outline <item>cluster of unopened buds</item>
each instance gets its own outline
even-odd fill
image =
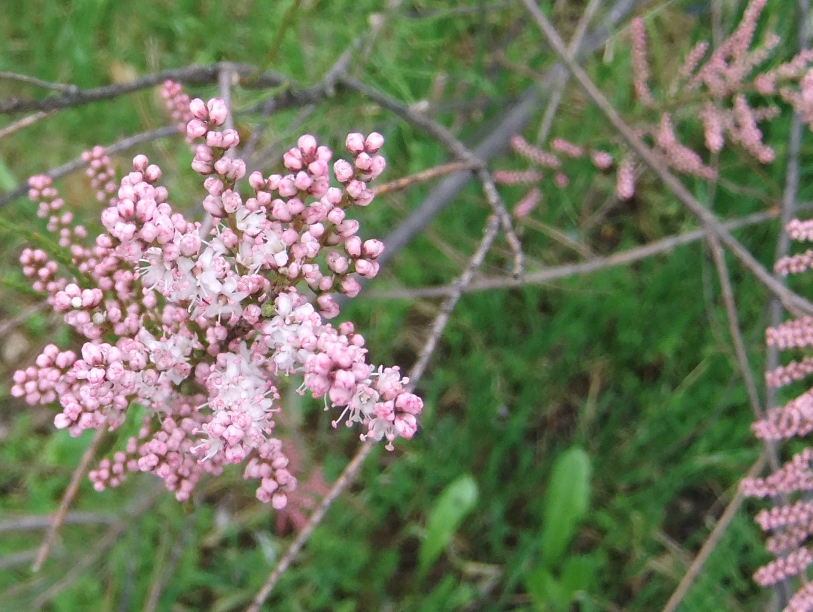
[[[32,366],[15,373],[12,393],[32,404],[60,402],[54,425],[76,435],[89,428],[118,428],[130,418],[143,419],[139,434],[89,474],[98,490],[118,485],[130,471],[153,472],[181,500],[188,499],[202,473],[219,473],[224,465],[246,462],[244,477],[259,480],[256,497],[281,509],[297,483],[274,431],[274,416],[280,409],[278,386],[282,377],[300,377],[299,393],[309,393],[340,413],[333,423],[361,424],[361,438],[386,439],[389,450],[397,437],[412,438],[423,405],[397,367],[375,367],[368,363],[364,339],[349,321],[335,326],[326,321],[340,313],[333,294],[355,297],[361,289],[356,276],[371,278],[378,273],[382,242],[358,237],[359,223],[347,215],[356,206],[368,206],[374,197],[366,183],[379,175],[387,164],[378,152],[384,142],[381,134],[350,134],[345,142],[352,159],[332,161],[332,151],[307,134],[283,156],[287,174],[251,174],[243,191],[237,185],[246,173],[245,163],[232,155],[240,139],[235,129],[221,129],[229,112],[222,100],[191,100],[186,134],[197,143],[192,168],[205,178],[203,206],[214,222],[210,231],[173,209],[167,189],[160,185],[162,170],[143,155],[135,156],[132,172],[122,178],[100,218],[106,231],[84,247],[85,228],[71,227],[72,219],[47,176],[32,177],[30,194],[67,251],[60,258],[29,248],[20,256],[26,276],[85,341],[77,352],[47,346]],[[106,189],[109,161],[99,149],[88,155],[101,190]]]

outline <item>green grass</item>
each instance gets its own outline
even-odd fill
[[[589,557],[597,578],[577,605],[582,610],[654,610],[663,606],[761,449],[750,433],[751,412],[735,363],[714,266],[701,242],[639,263],[547,285],[466,295],[461,300],[419,389],[427,404],[420,434],[391,453],[376,449],[351,492],[338,500],[265,606],[270,610],[531,610],[524,577],[539,563],[545,493],[554,460],[574,444],[586,449],[592,466],[591,503],[567,554]],[[159,69],[223,60],[262,65],[290,3],[153,1],[137,5],[99,0],[69,2],[6,3],[0,11],[0,68],[89,88]],[[52,611],[143,609],[154,581],[169,567],[158,610],[228,610],[244,609],[292,537],[275,533],[273,511],[257,502],[235,469],[216,481],[204,481],[194,503],[180,504],[164,493],[152,510],[132,519],[116,543],[46,606]],[[428,98],[442,72],[441,100],[516,96],[531,84],[527,76],[497,66],[490,48],[502,41],[507,59],[540,71],[553,61],[518,2],[500,10],[453,15],[446,11],[478,1],[412,2],[384,30],[358,76],[408,104]],[[29,408],[9,396],[11,374],[47,341],[74,342],[50,315],[38,314],[2,339],[23,351],[0,367],[0,517],[53,512],[90,436],[76,440],[52,429],[53,408]],[[596,254],[607,254],[695,226],[655,179],[644,177],[634,201],[617,206],[594,228],[583,232],[583,224],[613,187],[613,179],[574,161],[568,190],[544,187],[544,201],[533,217],[578,239]],[[85,149],[166,123],[156,91],[146,91],[117,100],[65,111],[0,142],[0,177],[3,187],[72,158]],[[472,184],[386,270],[372,288],[417,287],[451,282],[478,241],[489,209]],[[770,596],[748,578],[768,557],[751,517],[757,504],[748,503],[737,515],[684,600],[681,610],[762,610]],[[270,67],[306,86],[319,80],[381,2],[305,1]],[[447,160],[439,144],[355,96],[341,94],[317,108],[302,128],[338,147],[347,131],[378,129],[386,135],[387,181]],[[436,300],[361,300],[349,305],[343,315],[358,323],[375,362],[411,366],[440,303]],[[0,569],[0,609],[25,609],[93,549],[110,526],[63,525],[51,558],[36,577],[25,563]],[[760,200],[719,188],[713,209],[723,218],[764,210],[782,193],[787,112],[766,132],[779,160],[757,173],[736,149],[722,154],[722,175],[733,184],[765,194]],[[663,7],[647,20],[656,77],[697,40],[710,37],[709,14],[688,2]],[[435,504],[449,483],[471,473],[479,493],[475,504],[423,580],[418,571],[421,546]],[[353,432],[333,432],[316,401],[301,404],[300,433],[311,461],[323,464],[328,482],[334,481],[358,443]],[[618,139],[575,87],[569,86],[552,134],[618,150]],[[761,286],[730,260],[741,322],[754,372],[762,371],[766,295]],[[627,118],[652,119],[632,101],[626,39],[612,39],[613,60],[592,57],[587,70]],[[73,509],[121,514],[160,482],[135,475],[121,489],[97,493],[84,481]],[[363,232],[381,237],[420,204],[430,185],[381,199],[363,213]],[[519,228],[530,270],[576,260],[573,252],[528,226]],[[447,111],[435,117],[465,141],[503,116],[499,103],[477,113]],[[149,146],[146,152],[172,176],[184,170],[191,156],[181,139]],[[774,222],[736,235],[769,267],[779,226]],[[0,568],[8,555],[38,547],[43,532],[19,531],[0,536]],[[24,242],[12,233],[0,229],[2,278],[21,281],[14,263]],[[791,10],[776,0],[762,21],[786,35],[779,57],[791,55]],[[98,209],[79,174],[59,182],[68,198],[85,203],[78,216],[93,219]],[[173,202],[190,207],[203,190],[187,174],[169,185]],[[4,219],[41,231],[30,203],[20,200],[1,210]],[[3,285],[0,314],[9,318],[37,300]],[[575,3],[556,3],[552,17],[569,38],[581,9]],[[487,274],[507,274],[512,255],[501,239],[483,268]],[[291,143],[295,110],[272,117],[265,140],[284,134]],[[46,95],[38,90],[0,79],[0,96]],[[699,150],[703,133],[687,112],[682,135]],[[237,108],[257,100],[257,93],[236,91]],[[494,167],[523,167],[523,160],[506,155]],[[813,198],[804,163],[801,201]],[[501,190],[509,205],[523,195],[521,188]],[[706,185],[685,181],[703,201]],[[246,132],[255,121],[243,116],[237,126]],[[195,95],[216,96],[216,88],[198,88]],[[525,135],[534,138],[542,110]],[[125,169],[130,153],[115,159]],[[802,162],[811,158],[807,139]]]

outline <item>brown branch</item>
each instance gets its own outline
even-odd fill
[[[144,495],[140,502],[115,524],[111,527],[105,535],[82,560],[72,565],[69,571],[57,582],[52,585],[38,596],[33,603],[32,608],[39,609],[61,592],[68,588],[72,583],[106,551],[114,545],[125,531],[132,525],[133,519],[147,511],[155,502],[162,493],[162,488],[155,487],[152,491]]]
[[[220,62],[209,65],[194,65],[152,73],[128,82],[98,87],[93,89],[72,91],[63,95],[39,99],[26,99],[10,98],[0,99],[0,113],[11,113],[37,111],[50,111],[81,106],[94,102],[111,99],[147,88],[157,86],[167,80],[171,80],[191,85],[214,84],[218,82],[219,75],[222,69],[227,68],[236,73],[239,77],[246,78],[252,75],[255,69],[250,66],[225,62]],[[261,89],[291,84],[284,76],[272,71],[267,71],[247,81],[241,83],[244,87]]]
[[[176,126],[168,126],[130,136],[105,147],[106,154],[115,154],[145,143],[168,137],[181,135]],[[44,173],[53,179],[58,179],[87,166],[87,162],[80,157]],[[29,186],[27,181],[22,181],[17,187],[0,195],[0,208],[17,198],[28,193]]]
[[[48,528],[54,523],[55,515],[35,515],[31,516],[24,516],[0,521],[0,533],[8,531],[20,531],[44,529]],[[80,512],[68,512],[65,516],[62,522],[63,525],[83,525],[87,524],[114,523],[117,519],[117,515],[110,513]]]
[[[512,221],[498,192],[484,161],[482,160],[445,128],[432,119],[415,111],[391,97],[353,78],[343,77],[340,82],[344,86],[368,98],[402,118],[407,123],[424,131],[437,140],[453,155],[462,161],[468,162],[476,167],[475,173],[480,181],[486,198],[494,213],[500,221],[507,240],[514,254],[514,274],[517,278],[523,274],[524,258],[520,242],[514,231]]]
[[[23,118],[8,125],[0,130],[0,139],[7,137],[43,119],[51,116],[57,112],[55,111],[51,111],[49,112],[38,112]]]
[[[75,93],[79,90],[77,86],[69,84],[54,83],[26,75],[5,71],[0,71],[0,80],[12,80],[25,83],[37,87],[70,94]]]
[[[32,572],[38,572],[46,559],[57,533],[74,498],[78,490],[80,481],[84,476],[87,469],[94,457],[100,443],[106,431],[106,425],[97,429],[79,464],[74,471],[70,482],[64,494],[58,510],[54,517],[44,540],[40,548],[36,559],[32,567]]]
[[[593,83],[583,69],[570,58],[562,40],[552,25],[532,0],[522,0],[537,24],[545,39],[581,86],[590,99],[595,103],[635,153],[662,181],[685,207],[739,259],[742,264],[756,276],[768,290],[778,297],[789,311],[798,314],[813,314],[813,304],[791,291],[780,282],[754,258],[752,254],[729,233],[722,226],[716,217],[696,199],[680,180],[673,175],[624,121],[614,107]]]
[[[372,192],[377,196],[391,192],[406,189],[417,183],[427,181],[451,173],[475,169],[477,165],[470,162],[453,162],[441,165],[383,184],[373,187]]]
[[[678,246],[689,244],[704,239],[707,235],[706,230],[694,230],[668,237],[648,244],[584,262],[551,267],[535,272],[526,273],[522,280],[508,277],[490,277],[470,284],[464,291],[469,292],[516,288],[531,285],[541,285],[551,281],[589,273],[642,260],[652,256],[669,252]],[[374,291],[367,294],[369,298],[386,299],[408,299],[442,297],[452,294],[454,288],[450,285],[424,288],[383,291]],[[779,210],[774,209],[722,223],[727,230],[732,230],[761,223],[778,218],[780,214]],[[813,209],[812,202],[807,209]]]
[[[705,562],[713,551],[745,498],[737,486],[737,491],[723,513],[709,536],[706,540],[661,612],[674,612],[702,569]],[[764,452],[747,472],[747,477],[753,477],[761,471],[766,462],[766,457]]]
[[[364,461],[375,445],[369,437],[361,446],[328,493],[321,501],[319,505],[272,571],[246,612],[259,612],[261,607],[273,589],[321,521],[332,504],[354,481]],[[432,329],[416,362],[409,372],[410,386],[412,389],[421,377],[453,310],[465,287],[471,280],[477,268],[481,266],[484,258],[493,243],[501,224],[496,216],[492,216],[487,223],[483,239],[461,275],[454,285],[455,290],[443,304],[433,324]]]

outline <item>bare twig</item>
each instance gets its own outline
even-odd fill
[[[160,84],[167,80],[171,80],[187,84],[213,84],[218,82],[219,74],[224,67],[228,67],[241,78],[249,77],[255,71],[254,67],[226,62],[220,62],[209,65],[193,65],[177,69],[160,71],[123,83],[104,86],[92,89],[72,91],[63,95],[40,99],[18,99],[13,97],[0,100],[0,113],[9,113],[39,111],[49,111],[80,106],[94,102],[111,99]],[[261,89],[289,84],[285,77],[273,71],[267,71],[254,78],[241,84],[246,87]]]
[[[26,308],[18,314],[0,323],[0,337],[4,336],[11,330],[25,322],[31,316],[41,311],[46,310],[50,305],[44,300],[36,304],[30,306]]]
[[[130,136],[105,147],[106,154],[115,154],[145,143],[168,137],[181,135],[176,126],[168,126]],[[87,166],[86,162],[80,157],[44,173],[54,179],[58,179]],[[29,186],[26,180],[13,189],[0,195],[0,208],[17,198],[28,193]]]
[[[64,494],[58,510],[51,524],[32,567],[33,572],[39,571],[47,557],[58,530],[64,519],[70,505],[78,490],[79,484],[95,454],[107,428],[103,426],[97,429],[78,466],[74,471],[70,482]]]
[[[556,64],[548,70],[540,81],[529,88],[520,96],[519,100],[503,117],[486,137],[482,139],[473,151],[478,158],[487,162],[508,149],[511,137],[523,131],[532,116],[538,112],[540,101],[555,81],[557,71],[562,69],[561,64]],[[411,240],[428,226],[431,222],[466,186],[472,178],[471,172],[459,172],[451,175],[445,179],[429,194],[415,211],[384,239],[387,248],[377,261],[383,266],[405,247]],[[610,29],[625,19],[640,0],[617,0],[603,16],[602,23],[586,36],[578,57],[582,59],[591,53],[602,48],[611,34]]]
[[[26,75],[5,71],[0,71],[0,80],[12,80],[25,83],[37,87],[70,94],[75,93],[79,90],[77,86],[70,84],[55,83],[46,81]]]
[[[328,510],[337,497],[355,480],[364,461],[375,446],[375,442],[368,438],[361,446],[354,457],[348,464],[330,490],[321,501],[305,525],[283,555],[256,596],[251,605],[247,608],[247,612],[259,612],[263,603],[267,598],[272,590],[321,521]]]
[[[537,137],[537,144],[541,144],[547,139],[555,116],[562,99],[565,87],[569,77],[567,70],[560,66],[557,72],[555,85],[544,114]],[[579,21],[575,32],[568,47],[568,56],[572,59],[576,57],[583,42],[587,27],[594,16],[602,0],[590,0]]]
[[[377,196],[391,192],[406,189],[415,184],[429,180],[452,173],[457,172],[475,169],[477,165],[471,162],[453,162],[438,166],[383,184],[376,186],[372,188],[373,193]]]
[[[168,583],[170,578],[176,569],[182,553],[191,534],[194,520],[197,516],[197,512],[193,512],[186,517],[182,532],[172,547],[169,554],[169,559],[166,564],[156,570],[154,578],[150,587],[148,597],[143,609],[144,612],[154,612],[158,607],[162,591]]]
[[[250,606],[246,612],[258,612],[276,584],[319,524],[334,501],[355,479],[364,461],[375,445],[369,437],[361,446],[328,493],[322,500],[303,528],[281,558]],[[500,227],[500,221],[493,215],[488,221],[483,239],[461,275],[455,284],[455,292],[447,298],[438,314],[418,359],[409,372],[410,386],[413,387],[421,377],[453,310],[465,287],[470,281],[492,244]]]
[[[4,128],[0,129],[0,140],[15,133],[45,118],[52,116],[57,111],[51,111],[49,112],[38,112],[23,118],[10,124]]]
[[[661,180],[687,209],[702,222],[705,227],[716,236],[767,289],[779,298],[788,310],[797,314],[813,314],[813,304],[793,292],[776,280],[772,274],[761,265],[745,247],[723,228],[716,216],[701,204],[682,183],[679,179],[663,166],[652,152],[624,121],[614,107],[593,83],[584,70],[569,57],[565,45],[553,26],[532,0],[522,0],[526,7],[534,19],[547,42],[579,83],[587,95],[599,108],[635,153]]]
[[[511,218],[483,161],[445,128],[432,119],[414,111],[407,106],[385,94],[353,78],[345,77],[341,79],[342,85],[367,97],[400,117],[409,124],[424,131],[437,140],[453,155],[462,161],[466,161],[476,166],[475,173],[480,181],[486,198],[494,213],[500,221],[507,240],[514,254],[514,274],[517,278],[523,274],[524,258],[520,242],[514,231]]]
[[[26,516],[0,521],[0,533],[10,531],[18,531],[35,530],[48,528],[54,524],[56,517],[55,515],[35,515],[33,516]],[[68,512],[64,517],[62,521],[62,525],[78,525],[108,523],[114,523],[117,519],[117,515],[110,513],[80,512]]]
[[[706,540],[679,583],[677,587],[665,605],[662,612],[674,612],[702,569],[705,562],[711,554],[738,510],[744,498],[738,486],[733,498],[729,503],[709,536]],[[764,452],[747,472],[747,477],[753,477],[761,471],[766,462],[766,456]]]
[[[156,487],[151,491],[144,495],[138,504],[108,530],[104,537],[100,540],[84,558],[72,565],[70,570],[59,581],[52,585],[38,596],[33,603],[32,609],[41,609],[45,604],[67,588],[89,567],[105,552],[115,544],[126,530],[132,525],[133,519],[147,511],[162,493],[162,488]]]
[[[739,324],[736,303],[725,259],[725,253],[716,236],[709,234],[708,241],[711,252],[718,274],[731,337],[737,362],[754,414],[757,419],[764,419],[764,412],[751,369],[749,364],[746,350]],[[777,462],[776,468],[780,467]]]
[[[487,278],[472,283],[463,291],[470,292],[515,288],[531,285],[539,285],[564,278],[585,274],[642,260],[655,255],[667,253],[677,247],[704,239],[707,235],[706,230],[694,230],[658,240],[648,244],[584,262],[551,267],[535,272],[526,273],[523,279],[519,280],[504,276]],[[452,284],[419,289],[380,291],[372,291],[367,294],[370,299],[410,299],[440,297],[451,295],[454,291]],[[728,221],[722,224],[728,231],[761,223],[778,218],[780,214],[779,210],[773,209],[765,212],[757,213],[739,219]],[[807,209],[813,209],[812,202]]]

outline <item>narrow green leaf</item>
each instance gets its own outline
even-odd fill
[[[436,501],[429,514],[427,526],[426,539],[422,542],[419,552],[419,572],[422,576],[437,559],[449,542],[462,521],[475,507],[478,496],[478,488],[473,476],[466,474],[459,477],[445,488]]]
[[[548,610],[552,608],[557,609],[567,605],[566,596],[561,585],[547,568],[540,564],[526,576],[525,583],[526,589],[533,605],[535,610]]]
[[[545,496],[542,537],[542,560],[546,566],[551,567],[563,554],[576,532],[577,527],[587,512],[589,504],[591,467],[589,457],[585,451],[578,447],[573,447],[562,454],[555,462]]]

